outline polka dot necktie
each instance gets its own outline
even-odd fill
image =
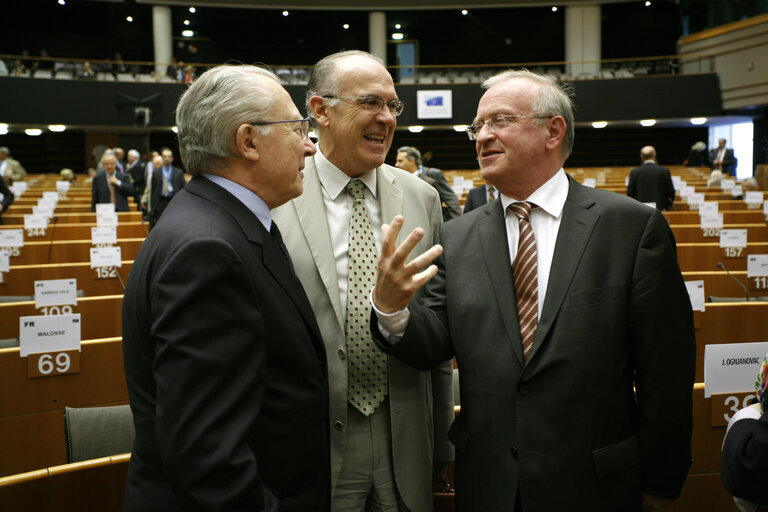
[[[364,195],[364,184],[356,179],[347,183],[346,190],[353,198],[353,206],[349,224],[348,279],[345,332],[348,356],[348,401],[366,416],[370,415],[385,398],[387,391],[387,356],[375,346],[370,333],[369,322],[371,309],[369,295],[376,279],[377,253],[375,241],[366,209]]]
[[[518,249],[513,265],[513,276],[517,301],[518,315],[524,356],[526,360],[532,347],[537,327],[538,307],[537,255],[535,239],[529,218],[531,209],[536,206],[528,202],[520,202],[509,205],[508,209],[519,218],[519,232]]]

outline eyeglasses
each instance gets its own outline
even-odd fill
[[[306,140],[308,136],[309,131],[310,121],[309,117],[301,119],[293,120],[264,121],[250,123],[250,125],[255,126],[259,126],[275,124],[282,123],[299,123],[299,127],[300,133],[302,140]]]
[[[396,117],[400,115],[403,111],[405,103],[398,99],[387,101],[375,96],[352,97],[346,96],[324,95],[321,97],[332,99],[342,99],[352,101],[364,106],[367,112],[373,115],[379,114],[385,104],[388,106],[390,113]]]
[[[488,121],[482,121],[469,125],[466,131],[470,141],[475,141],[483,126],[487,125],[492,133],[496,133],[496,130],[504,130],[509,124],[508,118],[521,118],[544,119],[548,119],[553,116],[543,116],[521,115],[507,114],[505,115],[498,115]]]

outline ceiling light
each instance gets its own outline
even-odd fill
[[[48,129],[53,132],[63,132],[66,130],[66,126],[62,124],[52,124],[48,126]]]
[[[401,24],[397,23],[396,25],[395,23],[395,29],[399,29],[398,30],[401,28]]]
[[[283,11],[282,12],[282,16],[286,17],[289,16],[289,11],[285,10]]]
[[[177,134],[178,132],[178,128],[177,126],[173,126],[171,129],[172,132]]]
[[[593,128],[601,129],[602,128],[606,127],[608,123],[605,121],[598,121],[592,123]]]
[[[646,8],[647,7],[651,6],[651,2],[650,1],[646,1],[645,4]]]
[[[468,14],[468,10],[464,9],[461,12],[461,14],[466,16]]]
[[[396,32],[397,33],[392,33],[391,38],[394,40],[402,40],[404,37],[404,35],[405,34]]]
[[[467,128],[468,130],[468,125],[455,125],[452,127],[454,131],[459,132],[466,132]]]
[[[641,126],[648,127],[653,126],[656,124],[656,120],[654,119],[646,119],[640,121]]]
[[[189,12],[193,14],[196,13],[196,8],[194,7],[189,7]]]
[[[347,30],[348,29],[350,28],[350,25],[346,23],[344,24],[343,25],[343,29]]]
[[[27,128],[29,129],[25,129],[25,133],[30,136],[38,136],[42,134],[42,130],[37,128]]]
[[[66,5],[66,1],[64,0],[58,0],[58,4],[63,6]]]
[[[132,16],[130,16],[130,15],[126,17],[126,21],[130,23],[134,20]]]
[[[425,126],[418,125],[414,125],[408,127],[409,132],[414,133],[419,133],[423,131],[424,127]]]
[[[0,124],[0,135],[4,135],[8,133],[8,126],[7,124],[5,125]]]
[[[7,123],[0,123],[0,130],[8,130],[9,126]]]
[[[558,11],[558,7],[556,6],[552,6],[551,10],[553,11],[551,12],[556,12]]]
[[[696,125],[701,125],[706,123],[708,118],[704,117],[697,117],[695,118],[691,118],[690,120],[691,124]]]
[[[194,31],[190,30],[183,30],[182,32],[182,36],[185,37],[193,37],[194,35]]]
[[[185,26],[189,26],[190,24],[190,20],[184,20],[183,23]]]

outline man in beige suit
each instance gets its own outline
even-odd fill
[[[403,233],[420,226],[428,234],[442,221],[440,199],[434,188],[410,173],[384,164],[403,105],[397,97],[390,74],[377,57],[361,51],[345,51],[324,58],[314,67],[308,88],[307,104],[319,138],[318,152],[305,160],[303,194],[271,212],[280,226],[294,266],[308,296],[322,333],[329,364],[332,508],[333,512],[432,511],[431,479],[440,477],[454,453],[446,435],[453,418],[452,364],[450,360],[430,371],[419,371],[383,354],[371,341],[368,325],[370,310],[369,293],[374,281],[381,227],[397,214],[403,214],[409,227]],[[413,254],[418,254],[432,245],[428,235]]]

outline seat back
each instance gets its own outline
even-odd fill
[[[132,418],[132,413],[129,405],[77,408],[65,407],[65,423],[67,458],[68,463],[78,462],[108,456],[131,452],[135,434]]]

